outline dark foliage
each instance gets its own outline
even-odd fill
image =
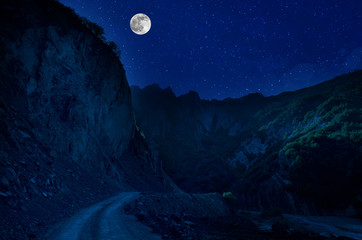
[[[160,147],[160,157],[163,161],[166,170],[181,187],[189,191],[217,191],[221,192],[233,190],[237,193],[248,195],[252,192],[258,196],[265,194],[274,194],[274,196],[265,196],[265,199],[275,198],[287,191],[303,201],[312,202],[323,208],[334,209],[343,209],[352,203],[357,209],[360,205],[362,181],[361,153],[362,139],[362,70],[350,74],[344,75],[310,88],[266,98],[261,95],[256,94],[237,99],[227,99],[223,101],[204,101],[187,95],[176,98],[157,88],[133,89],[133,100],[137,117],[148,138]],[[154,134],[154,128],[163,129],[161,134]],[[281,201],[267,203],[282,206]],[[275,187],[274,192],[263,188]],[[147,111],[154,108],[154,113]]]

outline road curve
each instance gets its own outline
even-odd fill
[[[63,223],[53,228],[48,234],[45,239],[50,240],[121,240],[159,240],[162,238],[156,235],[151,232],[151,229],[142,224],[137,221],[136,217],[125,214],[123,208],[125,204],[138,198],[140,193],[132,192],[126,192],[96,204],[88,208],[82,210],[71,218]]]

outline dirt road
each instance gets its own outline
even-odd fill
[[[160,240],[161,238],[151,232],[151,229],[138,222],[134,216],[128,215],[125,214],[123,208],[125,204],[138,198],[139,193],[131,192],[122,193],[114,197],[94,205],[86,209],[82,210],[77,214],[65,222],[55,227],[49,233],[45,239],[50,240],[81,240],[85,239],[90,240],[108,240],[115,239],[119,240],[123,239],[132,240],[140,239],[145,240]]]

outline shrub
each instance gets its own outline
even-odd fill
[[[100,26],[95,23],[94,23],[90,21],[86,18],[84,17],[80,17],[80,19],[83,25],[87,27],[92,33],[103,41],[105,41],[104,33],[104,29]]]
[[[233,194],[232,192],[224,192],[222,196],[224,198],[222,199],[231,200],[236,200],[237,199]]]
[[[118,57],[120,57],[121,52],[120,51],[120,50],[115,42],[111,41],[112,42],[108,42],[107,44],[117,56]]]

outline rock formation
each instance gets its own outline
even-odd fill
[[[157,159],[153,158],[136,125],[132,108],[130,90],[123,66],[114,50],[114,46],[105,41],[100,27],[78,16],[70,9],[56,1],[28,0],[10,1],[2,1],[0,8],[0,143],[0,199],[1,209],[0,236],[18,239],[36,237],[38,233],[62,217],[67,217],[80,208],[115,194],[120,190],[151,190],[164,191],[169,184],[165,180]]]
[[[362,159],[362,119],[360,114],[362,107],[362,71],[357,71],[306,89],[283,93],[277,96],[265,97],[256,93],[237,99],[214,100],[210,101],[202,100],[193,92],[176,97],[170,89],[163,89],[154,85],[143,88],[132,87],[133,103],[137,120],[151,146],[157,149],[166,171],[175,182],[185,191],[196,192],[223,192],[232,191],[238,195],[238,200],[241,208],[256,210],[263,210],[271,208],[281,208],[289,212],[306,214],[328,212],[340,209],[360,215],[361,207],[361,163],[358,159]]]

